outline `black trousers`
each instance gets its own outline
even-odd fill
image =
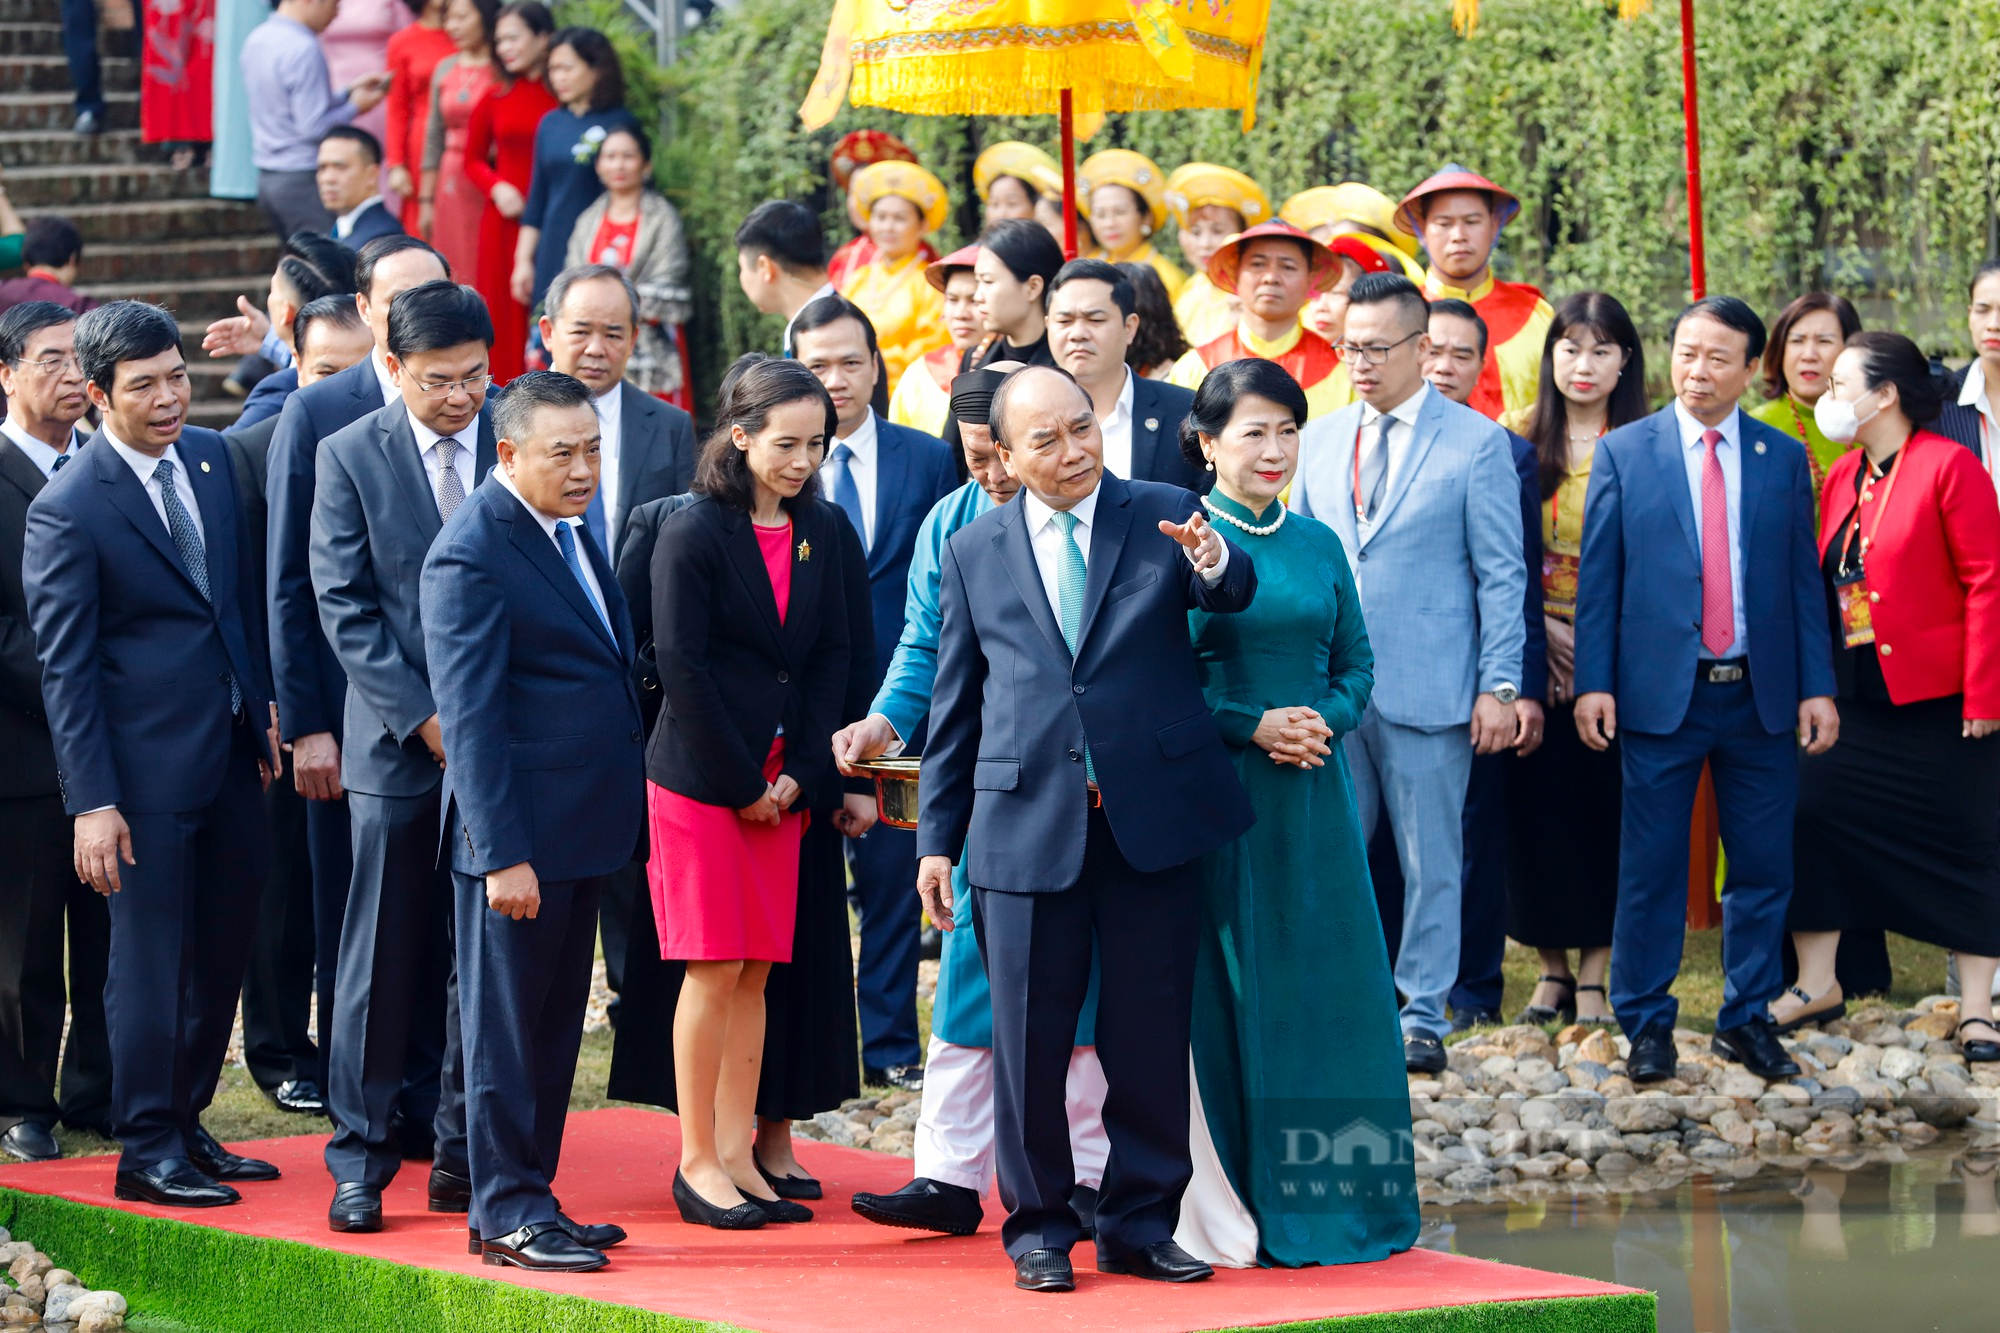
[[[341,936],[329,1065],[328,1105],[335,1129],[324,1156],[335,1182],[386,1186],[394,1177],[405,1154],[394,1125],[399,1099],[406,1122],[435,1124],[436,1165],[462,1175],[467,1173],[456,973],[451,954],[453,892],[449,870],[437,868],[441,796],[437,789],[419,797],[383,797],[349,791],[345,798],[352,819],[354,872]],[[418,1080],[424,1063],[423,1043],[441,1039],[443,1058],[430,1095]]]
[[[623,995],[626,957],[633,929],[633,914],[638,910],[652,911],[644,861],[634,861],[603,878],[599,904],[599,926],[609,988],[615,997]]]
[[[1001,1237],[1012,1258],[1042,1247],[1066,1251],[1082,1236],[1069,1200],[1075,1182],[1064,1093],[1076,1024],[1090,980],[1093,939],[1102,970],[1096,1037],[1108,1088],[1102,1114],[1111,1152],[1100,1191],[1096,1236],[1099,1253],[1118,1258],[1172,1237],[1192,1170],[1189,1151],[1189,1053],[1192,994],[1200,915],[1199,862],[1151,873],[1134,870],[1120,851],[1100,810],[1092,810],[1083,867],[1078,883],[1061,892],[1017,894],[974,888],[975,924],[993,995],[997,1179],[1002,1203],[1010,1210]]]
[[[501,1237],[532,1223],[554,1221],[558,1209],[551,1188],[558,1166],[589,990],[601,892],[606,877],[541,883],[537,916],[515,921],[488,906],[483,876],[454,874],[458,971],[465,1018],[465,1106],[468,1149],[477,1165],[469,1224],[482,1237]]]
[[[142,1170],[168,1158],[184,1157],[198,1118],[212,1100],[235,1018],[268,862],[268,836],[256,760],[257,733],[241,723],[234,730],[233,751],[219,794],[204,808],[181,813],[126,813],[135,865],[120,865],[121,891],[110,896],[111,937],[105,1007],[113,1061],[112,1126],[123,1147],[119,1170]]]
[[[353,873],[352,829],[348,803],[344,797],[338,801],[306,801],[307,842],[312,866],[312,914],[314,933],[314,972],[318,1011],[316,1038],[319,1061],[316,1077],[323,1091],[330,1086],[331,1032],[338,1011],[335,1000],[341,937]],[[443,1037],[441,1031],[434,1040],[432,1062],[441,1059]]]
[[[312,863],[309,846],[306,803],[288,773],[271,784],[264,797],[271,847],[270,869],[264,885],[242,1001],[245,1064],[257,1084],[268,1093],[289,1080],[320,1081],[320,1057],[310,1030],[315,961]]]
[[[60,1118],[73,1125],[104,1129],[110,1117],[111,1061],[104,1015],[104,989],[110,929],[109,909],[103,897],[75,878],[72,823],[57,795],[0,799],[0,1131],[26,1119],[50,1127]],[[69,1046],[62,1046],[66,1004],[72,1009]],[[68,928],[69,984],[64,971],[66,919]],[[62,1094],[56,1092],[59,1056]]]

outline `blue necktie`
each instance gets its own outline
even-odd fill
[[[68,463],[73,455],[70,451],[57,454],[51,466],[50,473],[51,477]]]
[[[849,444],[842,442],[836,445],[831,456],[833,475],[832,497],[835,503],[846,512],[866,548],[868,543],[862,501],[850,467],[854,454]]]
[[[191,516],[178,494],[174,484],[174,464],[163,457],[157,465],[152,478],[160,487],[168,527],[178,553],[204,600],[212,605],[212,595],[202,539]],[[232,715],[241,714],[242,698],[239,684],[231,674],[230,683]]]
[[[606,629],[615,638],[606,610],[592,589],[585,575],[576,545],[573,526],[568,521],[559,521],[556,526],[555,536],[562,557]]]
[[[583,517],[585,525],[596,539],[600,550],[608,550],[610,545],[607,532],[608,524],[605,508],[603,487],[601,483],[594,491]]]
[[[1082,611],[1087,580],[1087,565],[1074,534],[1078,519],[1071,511],[1062,511],[1052,514],[1052,520],[1062,533],[1063,544],[1059,555],[1058,592],[1060,623],[1063,636],[1074,658],[1080,633]],[[1094,769],[1087,744],[1084,754],[1087,781],[1095,782]]]

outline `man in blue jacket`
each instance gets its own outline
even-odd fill
[[[471,1234],[486,1262],[547,1271],[587,1271],[605,1266],[602,1249],[626,1238],[618,1226],[576,1224],[559,1211],[552,1193],[589,988],[601,890],[609,875],[647,852],[643,735],[632,674],[633,633],[612,567],[580,521],[597,489],[600,427],[587,386],[560,372],[529,372],[510,383],[493,414],[499,465],[439,534],[424,564],[421,586],[424,632],[445,751],[443,834],[453,872],[465,1048],[467,1133],[475,1171]]]
[[[1767,334],[1754,311],[1738,298],[1714,295],[1690,305],[1674,322],[1670,363],[1675,402],[1655,415],[1605,435],[1596,453],[1586,504],[1576,623],[1576,724],[1584,743],[1599,751],[1620,740],[1624,785],[1619,887],[1613,944],[1611,1002],[1631,1045],[1627,1071],[1635,1083],[1670,1079],[1676,1070],[1674,984],[1682,958],[1691,812],[1704,763],[1711,768],[1729,866],[1723,905],[1725,986],[1712,1046],[1766,1079],[1800,1072],[1776,1035],[1767,1007],[1780,991],[1785,918],[1793,883],[1792,830],[1798,783],[1796,747],[1823,754],[1839,735],[1826,606],[1815,541],[1815,508],[1808,461],[1801,442],[1740,412],[1737,402],[1757,371]]]

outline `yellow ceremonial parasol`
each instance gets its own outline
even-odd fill
[[[1094,120],[1107,112],[1191,108],[1241,108],[1245,132],[1252,126],[1270,0],[1209,0],[1181,5],[1165,0],[836,0],[818,72],[799,114],[811,130],[829,124],[843,102],[920,114],[1060,116],[1067,254],[1075,254],[1075,120],[1079,115]]]

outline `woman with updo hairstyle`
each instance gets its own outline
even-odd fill
[[[974,305],[987,337],[964,354],[959,373],[1006,361],[1045,366],[1056,365],[1047,337],[1046,311],[1048,287],[1064,263],[1061,247],[1035,222],[1013,218],[994,224],[981,235],[973,264],[975,278]]]
[[[1378,1260],[1412,1246],[1419,1229],[1412,1164],[1326,1162],[1313,1168],[1338,1198],[1351,1189],[1370,1200],[1369,1207],[1332,1209],[1301,1201],[1282,1158],[1284,1107],[1311,1105],[1319,1122],[1342,1126],[1364,1118],[1392,1142],[1409,1131],[1407,1085],[1394,989],[1342,737],[1357,727],[1373,690],[1374,664],[1351,567],[1334,530],[1288,511],[1280,498],[1296,471],[1307,397],[1292,376],[1271,360],[1247,359],[1220,364],[1205,376],[1180,432],[1184,455],[1215,478],[1202,503],[1223,534],[1256,562],[1259,586],[1253,606],[1238,615],[1189,614],[1204,694],[1259,820],[1245,835],[1203,859],[1203,915],[1193,1006],[1193,1180],[1183,1200],[1176,1241],[1193,1255],[1224,1266],[1337,1264]]]
[[[684,1220],[730,1230],[811,1218],[810,1209],[777,1195],[758,1170],[752,1140],[765,1028],[764,985],[772,963],[792,961],[804,814],[838,779],[829,744],[849,692],[851,634],[841,556],[844,516],[817,493],[816,468],[837,422],[831,398],[800,362],[753,356],[737,361],[723,381],[712,433],[698,463],[694,499],[662,522],[651,562],[654,641],[664,707],[647,749],[651,848],[649,881],[662,958],[687,962],[672,1029],[672,1060],[683,1144],[672,1194]]]
[[[1799,958],[1798,982],[1770,1006],[1780,1032],[1830,1020],[1846,1011],[1834,960],[1842,929],[1882,928],[1953,951],[1962,989],[1958,1047],[1967,1061],[2000,1061],[2000,1030],[1993,1025],[1992,984],[2000,954],[2000,742],[1990,738],[2000,727],[2000,516],[1990,479],[1970,450],[1927,429],[1943,406],[1943,388],[1916,344],[1901,334],[1871,331],[1849,337],[1813,410],[1817,425],[1831,442],[1858,445],[1831,466],[1821,498],[1820,549],[1840,719],[1839,743],[1823,755],[1802,755],[1795,829],[1796,885],[1787,917]]]

